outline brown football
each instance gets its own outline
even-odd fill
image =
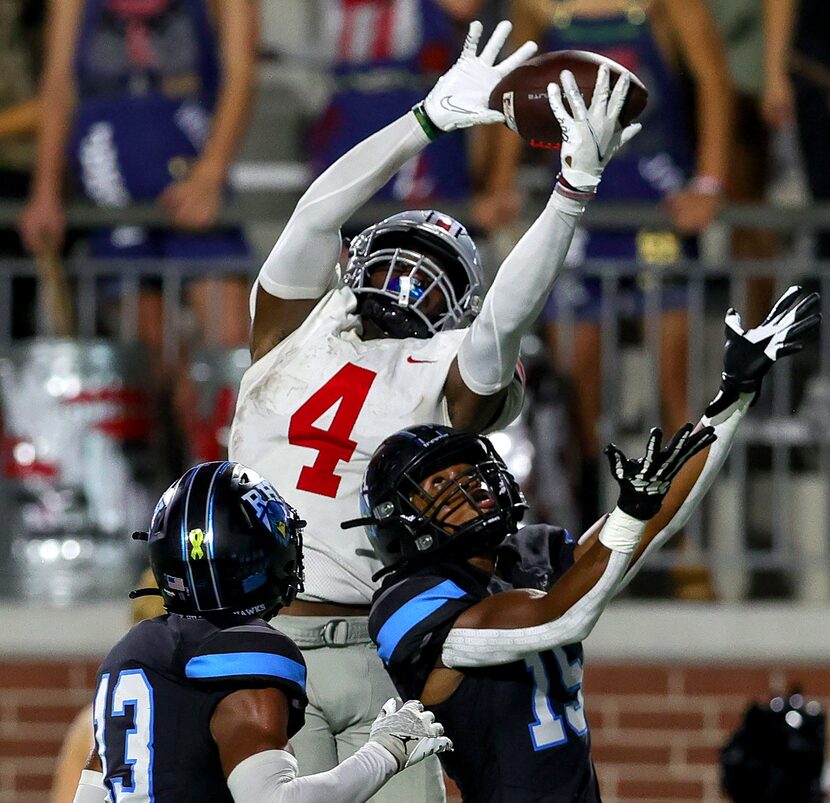
[[[591,100],[599,66],[604,63],[610,67],[610,83],[612,88],[625,68],[613,60],[592,52],[575,50],[564,50],[539,55],[517,68],[502,79],[490,94],[489,107],[505,114],[506,125],[515,131],[533,147],[555,149],[561,144],[561,130],[549,106],[547,87],[550,82],[560,83],[560,73],[566,69],[572,72],[587,106]],[[620,118],[622,126],[631,123],[644,111],[648,97],[648,91],[640,79],[632,73],[631,82]]]

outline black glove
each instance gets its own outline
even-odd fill
[[[763,378],[777,359],[799,351],[803,348],[806,334],[817,326],[822,317],[817,310],[820,298],[816,292],[800,298],[802,292],[800,286],[791,286],[778,301],[760,326],[743,331],[739,313],[730,307],[725,318],[726,341],[724,351],[724,367],[719,393],[706,409],[705,414],[710,418],[725,410],[737,401],[741,393],[754,393],[757,400]]]
[[[662,432],[659,428],[651,428],[644,458],[628,460],[618,447],[613,444],[606,446],[604,452],[608,457],[612,473],[620,488],[617,506],[624,512],[640,520],[648,520],[658,512],[675,476],[689,459],[716,440],[714,428],[708,425],[693,433],[694,425],[687,422],[674,436],[666,448],[661,450]]]

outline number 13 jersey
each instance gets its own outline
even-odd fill
[[[362,527],[342,531],[340,523],[360,516],[359,494],[363,473],[373,453],[382,440],[400,429],[423,423],[450,424],[443,388],[450,368],[465,334],[464,330],[441,332],[429,339],[379,339],[363,341],[354,293],[348,287],[328,291],[298,329],[248,369],[242,380],[229,442],[229,458],[247,465],[267,478],[308,523],[304,533],[305,590],[300,599],[368,606],[376,586],[370,577],[382,567]],[[493,422],[492,430],[508,424],[519,412],[522,399],[521,383],[515,379],[498,420]]]

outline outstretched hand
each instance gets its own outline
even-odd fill
[[[492,91],[501,79],[536,53],[537,45],[532,42],[526,42],[507,58],[496,64],[496,58],[510,35],[512,24],[507,21],[500,22],[479,55],[478,46],[483,30],[482,23],[474,20],[470,25],[461,55],[453,67],[439,79],[424,101],[424,110],[432,123],[444,132],[480,124],[504,123],[503,113],[489,109],[489,98]]]
[[[603,170],[618,149],[636,135],[642,128],[641,124],[634,123],[622,128],[619,123],[619,117],[623,107],[630,83],[630,73],[623,72],[611,92],[609,66],[602,64],[599,68],[590,106],[587,108],[572,71],[564,70],[560,77],[562,88],[555,83],[548,84],[548,95],[550,106],[562,132],[561,161],[562,176],[571,187],[583,191],[594,191],[600,181]],[[567,99],[571,112],[566,111],[562,97],[563,90]]]
[[[415,764],[432,755],[453,750],[453,745],[450,739],[444,735],[444,727],[435,718],[433,712],[425,711],[421,702],[417,700],[409,700],[398,708],[397,700],[390,698],[384,705],[371,727],[368,741],[374,741],[390,752],[397,762],[399,771]]]
[[[775,362],[782,357],[798,352],[804,347],[809,333],[816,328],[821,320],[821,315],[818,309],[820,298],[818,293],[803,295],[801,287],[793,285],[787,289],[764,320],[756,327],[744,330],[740,315],[733,307],[729,309],[725,317],[725,328],[724,367],[719,393],[707,408],[706,415],[711,418],[726,409],[736,401],[741,393],[753,393],[757,397],[764,377]]]
[[[645,455],[638,459],[628,459],[616,445],[610,443],[603,452],[608,457],[612,474],[620,487],[620,492],[617,505],[622,511],[639,520],[648,520],[658,512],[674,478],[683,466],[695,455],[712,444],[716,439],[713,427],[708,426],[695,431],[692,423],[686,423],[674,436],[668,445],[662,450],[662,431],[658,428],[651,429]]]

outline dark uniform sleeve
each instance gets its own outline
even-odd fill
[[[249,688],[277,688],[285,694],[289,702],[289,738],[303,726],[306,703],[306,666],[301,652],[291,640],[266,624],[242,625],[220,630],[199,644],[185,664],[185,675],[193,683],[209,686],[212,690],[223,689],[229,692]]]
[[[574,562],[573,552],[576,545],[568,532],[561,528],[543,524],[526,526],[508,537],[499,548],[497,564],[498,575],[490,589],[495,592],[511,588],[529,588],[546,591],[561,577]],[[499,579],[508,585],[498,584]]]
[[[417,575],[405,579],[379,592],[373,601],[369,621],[370,633],[378,648],[378,653],[403,697],[418,697],[430,671],[434,668],[444,641],[458,616],[465,610],[487,596],[486,591],[460,581],[433,575]]]

